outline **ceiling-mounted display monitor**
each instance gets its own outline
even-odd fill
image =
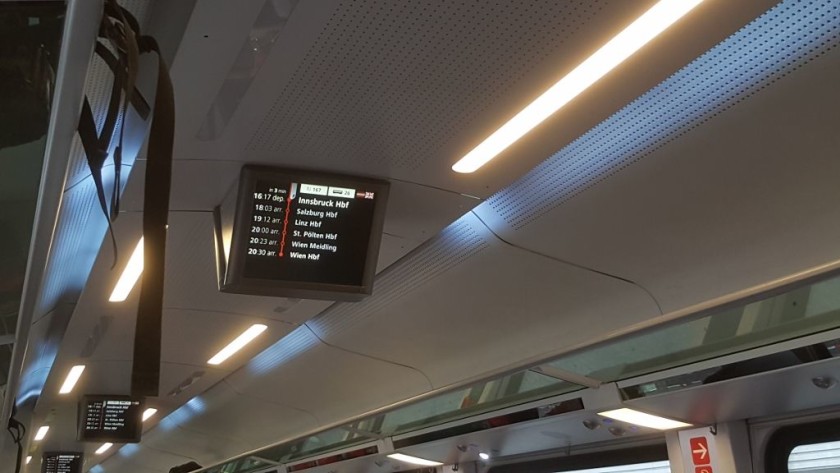
[[[378,256],[389,186],[386,181],[367,178],[255,166],[245,166],[241,173],[235,206],[230,205],[231,197],[216,210],[220,289],[224,292],[315,299],[357,301],[371,294]]]
[[[78,432],[77,437],[79,441],[121,443],[135,443],[140,442],[142,431],[142,417],[144,404],[142,399],[123,396],[89,395],[82,398],[78,412]]]
[[[76,452],[48,452],[43,454],[41,472],[44,473],[82,473],[83,461],[83,457],[82,453]]]

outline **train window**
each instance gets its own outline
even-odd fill
[[[833,419],[829,420],[783,427],[777,430],[768,441],[764,454],[765,472],[770,473],[792,473],[805,472],[840,473],[840,420]]]
[[[788,458],[788,472],[799,472],[840,473],[840,441],[833,441],[810,444],[796,446],[791,452]]]

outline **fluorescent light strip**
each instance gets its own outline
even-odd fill
[[[143,271],[144,258],[143,247],[144,239],[141,237],[119,279],[109,299],[110,302],[121,302],[126,300],[139,279]]]
[[[36,433],[33,439],[35,441],[39,441],[43,440],[46,436],[48,432],[50,427],[48,426],[41,426]]]
[[[98,448],[95,452],[95,454],[99,455],[104,453],[110,449],[112,446],[113,448],[113,443],[104,443],[103,445]]]
[[[260,334],[267,329],[267,326],[260,324],[254,324],[209,360],[207,364],[218,365],[240,350]]]
[[[613,410],[599,413],[599,415],[624,422],[644,427],[660,430],[667,430],[688,427],[692,426],[689,424],[666,418],[653,415],[627,408]]]
[[[569,73],[453,165],[452,170],[461,173],[472,173],[488,162],[545,120],[657,36],[704,0],[661,0]]]
[[[396,460],[411,464],[423,466],[440,466],[444,463],[424,459],[407,455],[400,453],[394,453],[387,455],[388,457]]]
[[[59,391],[60,394],[67,394],[71,392],[74,388],[81,376],[85,369],[85,365],[74,365],[70,370],[62,386]]]
[[[153,416],[157,413],[157,409],[153,408],[148,408],[143,412],[142,417],[142,421],[144,422]]]

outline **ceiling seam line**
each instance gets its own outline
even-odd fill
[[[391,177],[387,180],[418,186],[430,189],[438,190],[444,192],[452,194],[470,198],[482,202],[486,199],[473,195],[466,194],[452,190],[440,187],[402,179]]]
[[[274,402],[260,397],[249,394],[236,388],[233,384],[228,381],[229,376],[224,378],[223,378],[221,382],[228,386],[232,391],[238,395],[247,397],[279,406],[300,412],[311,417],[317,425],[321,425],[322,423],[318,416],[308,410],[283,403]]]
[[[434,389],[434,385],[429,377],[420,369],[412,366],[383,359],[370,355],[362,353],[332,344],[327,342],[323,339],[309,326],[308,321],[301,324],[304,326],[311,332],[313,336],[323,344],[329,347],[360,356],[401,367],[407,368],[421,374],[428,384],[430,389]]]
[[[469,211],[478,219],[493,236],[503,243],[517,249],[539,256],[543,257],[590,272],[633,285],[642,290],[654,303],[660,315],[665,315],[659,302],[652,292],[642,285],[632,280],[592,268],[531,249],[517,245],[509,241],[502,237],[497,233],[482,219],[480,215],[473,210]]]
[[[78,175],[73,177],[73,179],[77,180],[64,189],[65,193],[80,185],[84,183],[87,179],[92,177],[92,173],[86,173],[83,175]],[[133,164],[121,164],[121,168],[128,168],[129,170],[133,169]],[[114,167],[114,163],[103,165],[103,169]]]

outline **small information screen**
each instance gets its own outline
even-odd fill
[[[74,452],[52,452],[43,454],[41,473],[82,473],[83,461],[83,457],[82,453]]]
[[[253,202],[244,277],[277,280],[293,280],[307,282],[357,286],[362,284],[377,193],[373,190],[337,187],[319,183],[295,182],[275,182],[259,180],[252,193]]]
[[[299,288],[313,291],[302,297],[329,298],[328,294],[318,297],[317,291],[370,294],[384,218],[384,207],[388,189],[387,183],[370,179],[302,173],[263,170],[245,167],[241,182],[233,240],[230,271],[237,273],[230,276],[241,282],[259,281],[263,288],[275,283],[275,288]],[[273,292],[268,292],[281,295],[285,291]]]
[[[142,430],[142,422],[143,402],[139,399],[117,396],[85,396],[80,407],[79,430],[78,440],[87,441],[121,443],[135,443],[140,441]]]

